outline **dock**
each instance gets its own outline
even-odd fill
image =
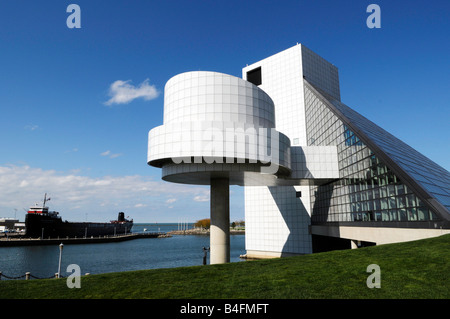
[[[158,238],[171,237],[171,235],[166,233],[160,232],[144,232],[142,233],[132,233],[120,235],[110,236],[97,236],[74,238],[64,237],[66,238],[27,238],[19,236],[11,236],[0,238],[0,247],[27,246],[52,245],[67,244],[81,244],[104,243],[118,242],[142,238]]]

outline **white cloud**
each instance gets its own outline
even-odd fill
[[[154,181],[151,177],[138,175],[130,176],[112,176],[94,177],[78,175],[78,171],[72,171],[67,173],[24,166],[7,165],[0,167],[0,217],[7,217],[15,209],[24,214],[22,208],[26,209],[37,202],[41,204],[45,192],[51,197],[50,208],[60,211],[63,219],[76,221],[85,220],[87,211],[89,215],[89,219],[93,221],[107,221],[116,217],[117,211],[124,211],[135,217],[140,213],[141,219],[152,219],[152,215],[161,212],[177,199],[186,202],[193,197],[206,193],[202,186],[176,184],[158,180]],[[17,215],[22,222],[25,217]]]
[[[206,202],[210,200],[210,199],[209,195],[198,195],[194,197],[193,200],[197,202]]]
[[[195,202],[206,202],[210,200],[210,190],[205,190],[205,189],[199,194],[195,194],[197,195],[192,198]]]
[[[134,100],[138,98],[142,98],[145,100],[151,100],[156,98],[159,96],[159,92],[154,85],[149,85],[149,79],[146,79],[137,87],[130,84],[131,80],[125,81],[117,80],[110,85],[109,92],[110,99],[105,103],[106,105],[121,104],[127,104]]]
[[[108,156],[110,158],[116,158],[122,155],[121,153],[112,154],[110,150],[108,150],[99,154],[102,156]]]
[[[40,127],[37,125],[26,125],[24,128],[27,130],[34,131],[38,129]]]

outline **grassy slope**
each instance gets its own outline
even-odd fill
[[[338,251],[270,260],[250,261],[229,264],[136,271],[83,276],[80,289],[68,289],[66,283],[66,279],[32,280],[13,280],[0,282],[0,298],[149,298],[247,298],[276,299],[333,298],[446,298],[450,298],[449,276],[450,272],[450,235],[418,241],[372,247],[355,250]],[[366,284],[367,277],[371,274],[365,271],[369,264],[379,264],[381,271],[381,288],[369,289]]]

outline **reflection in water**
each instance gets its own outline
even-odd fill
[[[69,264],[76,264],[80,266],[82,274],[87,273],[96,274],[101,273],[160,268],[169,268],[186,266],[203,265],[203,247],[209,247],[209,236],[201,236],[187,235],[185,236],[175,236],[167,238],[149,238],[113,243],[108,243],[77,245],[64,245],[62,257],[61,273],[64,277],[70,274],[65,272]],[[0,270],[4,275],[12,277],[20,276],[28,272],[39,278],[49,278],[58,272],[59,254],[59,246],[0,247]],[[241,261],[239,256],[245,253],[245,235],[232,235],[230,240],[231,252],[231,262]],[[164,232],[177,229],[176,223],[174,228],[167,230],[168,226],[160,225],[145,225],[148,231],[160,231]],[[144,226],[137,226],[134,232],[143,231]]]

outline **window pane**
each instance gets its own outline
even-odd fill
[[[418,214],[418,220],[423,221],[428,220],[428,209],[427,209],[423,207],[419,207],[417,210]]]
[[[418,217],[417,216],[417,212],[416,208],[409,208],[408,211],[408,220],[411,221],[417,221]]]

